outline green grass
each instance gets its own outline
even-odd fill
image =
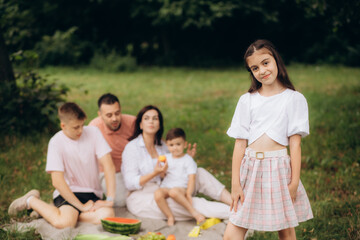
[[[67,99],[78,103],[88,114],[88,122],[97,115],[97,98],[105,92],[111,92],[117,95],[121,102],[123,112],[135,115],[144,106],[150,104],[157,105],[163,113],[165,122],[165,130],[175,127],[182,127],[186,131],[189,141],[198,143],[197,163],[211,172],[230,189],[231,171],[231,159],[234,140],[225,135],[230,124],[239,96],[247,91],[250,81],[246,70],[240,69],[145,68],[133,73],[106,73],[86,68],[47,68],[39,70],[41,74],[49,74],[48,79],[67,84],[71,89]],[[310,128],[311,134],[302,140],[302,181],[307,191],[314,213],[314,219],[301,224],[296,229],[298,239],[360,239],[360,222],[359,218],[360,198],[360,69],[334,66],[316,66],[294,65],[287,69],[297,90],[303,93],[308,100],[310,117]],[[52,188],[49,176],[45,172],[46,152],[49,135],[39,134],[38,136],[24,137],[7,137],[2,140],[0,156],[0,175],[2,194],[0,198],[0,225],[11,222],[6,212],[12,199],[21,195],[26,191],[34,187],[40,189],[45,200],[51,201]],[[277,239],[277,233],[257,233],[249,239]],[[7,233],[9,237],[4,238],[15,239]],[[17,216],[23,218],[24,213]]]

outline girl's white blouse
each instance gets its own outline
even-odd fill
[[[288,138],[293,135],[298,134],[305,138],[309,133],[309,129],[308,106],[305,97],[300,93],[287,88],[285,91],[276,95],[268,97],[261,96],[258,92],[252,93],[247,93],[241,96],[238,102],[230,127],[227,132],[228,136],[238,139],[248,139],[248,146],[264,134],[268,135],[272,139],[282,145],[288,146]]]
[[[122,154],[122,160],[121,171],[125,184],[126,188],[131,191],[142,189],[142,186],[140,186],[140,177],[147,174],[152,173],[157,162],[157,159],[153,159],[147,150],[141,133],[139,136],[131,141],[126,145],[124,150]],[[163,141],[161,146],[155,144],[155,149],[159,155],[164,155],[169,152],[166,145]],[[158,175],[152,179],[148,182],[154,182],[160,184],[161,179]]]

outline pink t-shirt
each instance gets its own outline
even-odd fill
[[[64,172],[64,176],[65,180],[72,192],[92,192],[100,198],[102,198],[102,190],[99,179],[98,159],[111,151],[111,149],[99,130],[95,127],[84,126],[81,137],[77,140],[73,140],[68,137],[61,130],[50,139],[48,147],[46,170],[49,173],[53,171],[57,171]],[[54,199],[60,194],[56,189],[53,194]]]
[[[125,147],[128,142],[128,138],[132,136],[134,131],[134,125],[136,118],[135,116],[125,114],[121,114],[121,126],[117,131],[113,131],[108,128],[103,121],[101,117],[98,117],[92,120],[89,124],[89,126],[95,126],[99,128],[105,139],[108,143],[112,149],[111,156],[116,169],[116,173],[121,171],[122,153]],[[99,166],[101,172],[103,172],[102,166]]]

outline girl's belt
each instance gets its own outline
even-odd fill
[[[260,152],[262,151],[256,151],[249,148],[247,148],[245,152],[246,155],[250,157],[260,159],[260,160],[266,158],[278,157],[287,156],[287,149],[285,148],[280,150],[272,151]]]

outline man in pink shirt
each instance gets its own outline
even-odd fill
[[[89,124],[89,126],[95,126],[99,128],[102,134],[112,149],[111,155],[116,171],[116,194],[113,206],[122,207],[126,205],[126,199],[128,192],[124,184],[121,172],[122,154],[126,144],[129,142],[128,138],[132,136],[134,129],[135,118],[137,117],[121,113],[121,107],[118,98],[112,94],[108,93],[101,96],[98,101],[98,117],[92,120]],[[104,191],[106,190],[104,175],[103,170],[100,165],[100,181]]]
[[[74,103],[65,103],[60,107],[58,112],[62,130],[55,134],[49,141],[46,167],[46,171],[51,174],[52,183],[55,188],[53,195],[54,201],[54,205],[48,204],[40,199],[40,194],[38,190],[32,190],[23,196],[13,201],[8,208],[9,215],[14,216],[20,211],[27,209],[32,209],[37,212],[52,225],[57,228],[75,227],[78,220],[84,222],[99,224],[102,218],[114,216],[113,203],[115,195],[115,169],[110,155],[111,149],[103,137],[100,131],[95,127],[84,126],[86,115],[82,109]],[[102,201],[103,193],[98,176],[99,172],[98,165],[101,165],[106,176],[106,183],[108,191],[106,193],[107,199]]]

